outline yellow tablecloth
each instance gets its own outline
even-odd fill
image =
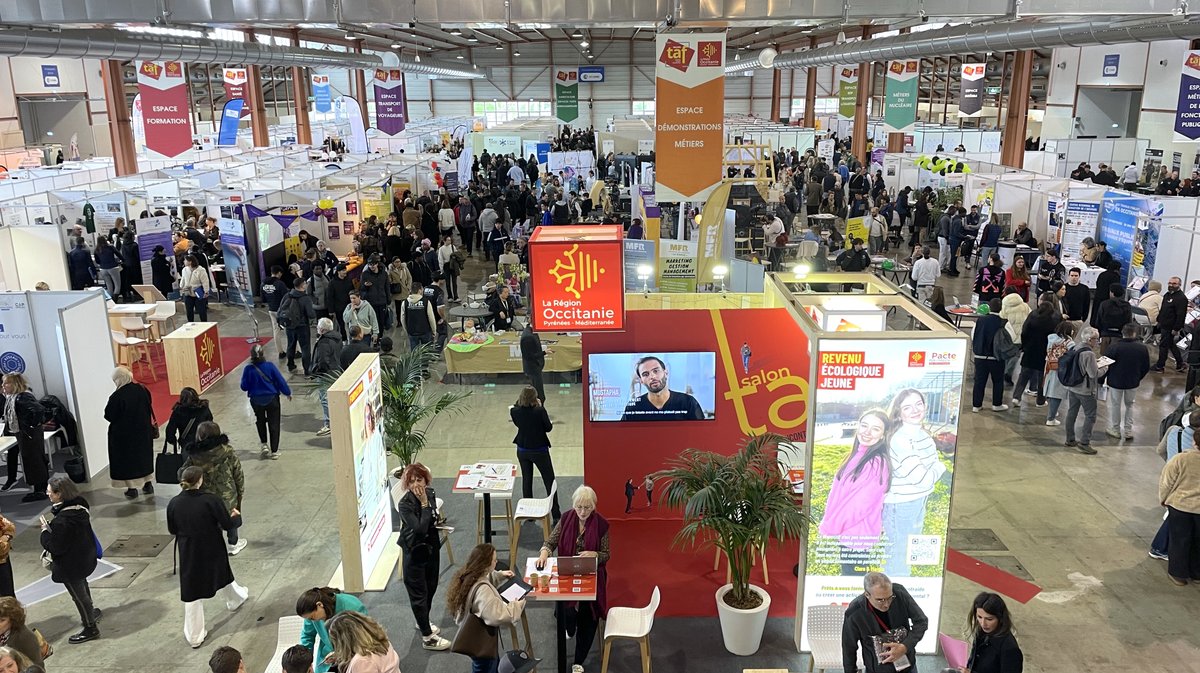
[[[493,342],[468,353],[460,353],[447,348],[444,352],[448,373],[459,374],[478,374],[522,373],[522,364],[519,343],[520,332],[510,332],[495,338]],[[543,345],[553,350],[546,358],[545,372],[564,372],[580,370],[582,366],[582,348],[581,337],[558,335],[541,335]]]

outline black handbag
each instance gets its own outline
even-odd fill
[[[172,452],[168,452],[169,442],[165,442],[162,451],[156,456],[155,465],[155,482],[162,484],[180,484],[179,474],[185,462],[185,457],[176,446]]]
[[[486,625],[482,619],[470,611],[473,602],[474,594],[481,587],[477,586],[469,595],[466,606],[468,613],[455,635],[450,648],[451,652],[465,655],[475,659],[494,659],[499,657],[499,628]]]

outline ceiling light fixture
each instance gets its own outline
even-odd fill
[[[462,36],[462,32],[459,28],[455,28],[451,30],[450,30],[449,34],[453,36]]]
[[[462,60],[465,57],[461,54],[456,55],[456,59]]]
[[[588,59],[592,59],[594,58],[594,54],[589,53],[588,55],[587,53],[587,57]]]
[[[586,40],[585,40],[580,43],[580,45],[581,47],[586,48],[589,46],[589,42]]]
[[[467,38],[467,42],[475,43],[479,42],[479,39],[474,35],[472,35]]]
[[[421,62],[421,58],[419,53],[415,53],[414,58],[416,63],[420,63]]]
[[[399,43],[393,43],[389,46],[393,49],[402,49],[403,45]]]
[[[519,49],[514,49],[513,54],[513,56],[517,57],[521,56]]]
[[[345,39],[350,40],[358,40],[362,39],[361,37],[351,31],[347,31],[345,35]]]
[[[504,48],[502,44],[497,44],[495,47],[496,50],[503,50]]]
[[[583,37],[583,33],[578,29],[576,29],[572,35],[572,37],[579,38],[579,37]]]

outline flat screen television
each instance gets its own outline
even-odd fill
[[[715,416],[715,352],[645,352],[641,353],[610,353],[590,354],[588,360],[589,420],[598,422],[673,421],[712,420]]]

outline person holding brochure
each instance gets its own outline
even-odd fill
[[[595,636],[599,620],[605,618],[607,611],[606,583],[607,579],[606,566],[610,556],[609,547],[609,522],[596,512],[597,497],[595,491],[587,485],[583,485],[575,490],[572,499],[572,509],[566,512],[554,528],[549,539],[543,544],[536,566],[538,570],[543,569],[552,551],[558,557],[580,556],[597,558],[597,599],[593,602],[567,602],[560,607],[565,611],[566,631],[577,636],[572,673],[583,673],[583,666]]]
[[[447,599],[448,610],[460,627],[451,649],[456,652],[475,644],[466,642],[466,633],[480,634],[485,629],[472,629],[467,624],[467,620],[480,620],[484,626],[493,627],[490,632],[481,634],[492,639],[490,646],[492,656],[471,656],[472,673],[496,673],[499,664],[498,627],[513,624],[521,619],[526,603],[524,598],[509,602],[500,595],[497,587],[507,579],[514,576],[513,571],[496,571],[496,550],[493,545],[485,543],[475,547],[464,565],[455,575],[451,581]]]
[[[1023,673],[1023,655],[1014,635],[1011,617],[1005,602],[997,593],[981,592],[975,598],[967,620],[967,632],[970,637],[970,653],[966,667],[954,669],[961,673]]]
[[[437,525],[440,518],[435,493],[431,486],[432,478],[430,471],[422,463],[413,463],[404,469],[401,480],[406,492],[396,506],[403,524],[398,541],[404,551],[403,558],[404,584],[416,624],[422,635],[422,647],[427,650],[439,651],[448,649],[451,643],[439,635],[439,628],[430,624],[429,615],[433,596],[436,591],[440,572],[440,537]]]
[[[893,398],[889,413],[890,436],[888,442],[891,474],[889,487],[883,500],[882,521],[887,547],[887,554],[884,567],[888,574],[894,576],[911,576],[906,552],[908,536],[921,534],[924,527],[926,504],[938,481],[948,470],[939,458],[934,440],[924,425],[927,408],[924,393],[910,387],[901,391]]]
[[[854,446],[836,472],[827,498],[819,532],[823,536],[837,539],[841,552],[841,575],[856,576],[867,562],[862,556],[878,543],[882,530],[882,513],[884,499],[889,488],[891,472],[886,438],[890,420],[883,410],[871,409],[860,416]]]
[[[858,647],[862,647],[862,658],[866,673],[893,673],[897,671],[917,673],[915,649],[928,628],[928,619],[918,604],[902,585],[893,583],[887,575],[877,572],[869,572],[864,577],[864,594],[855,598],[846,609],[842,632],[842,649],[844,672],[857,671]]]

